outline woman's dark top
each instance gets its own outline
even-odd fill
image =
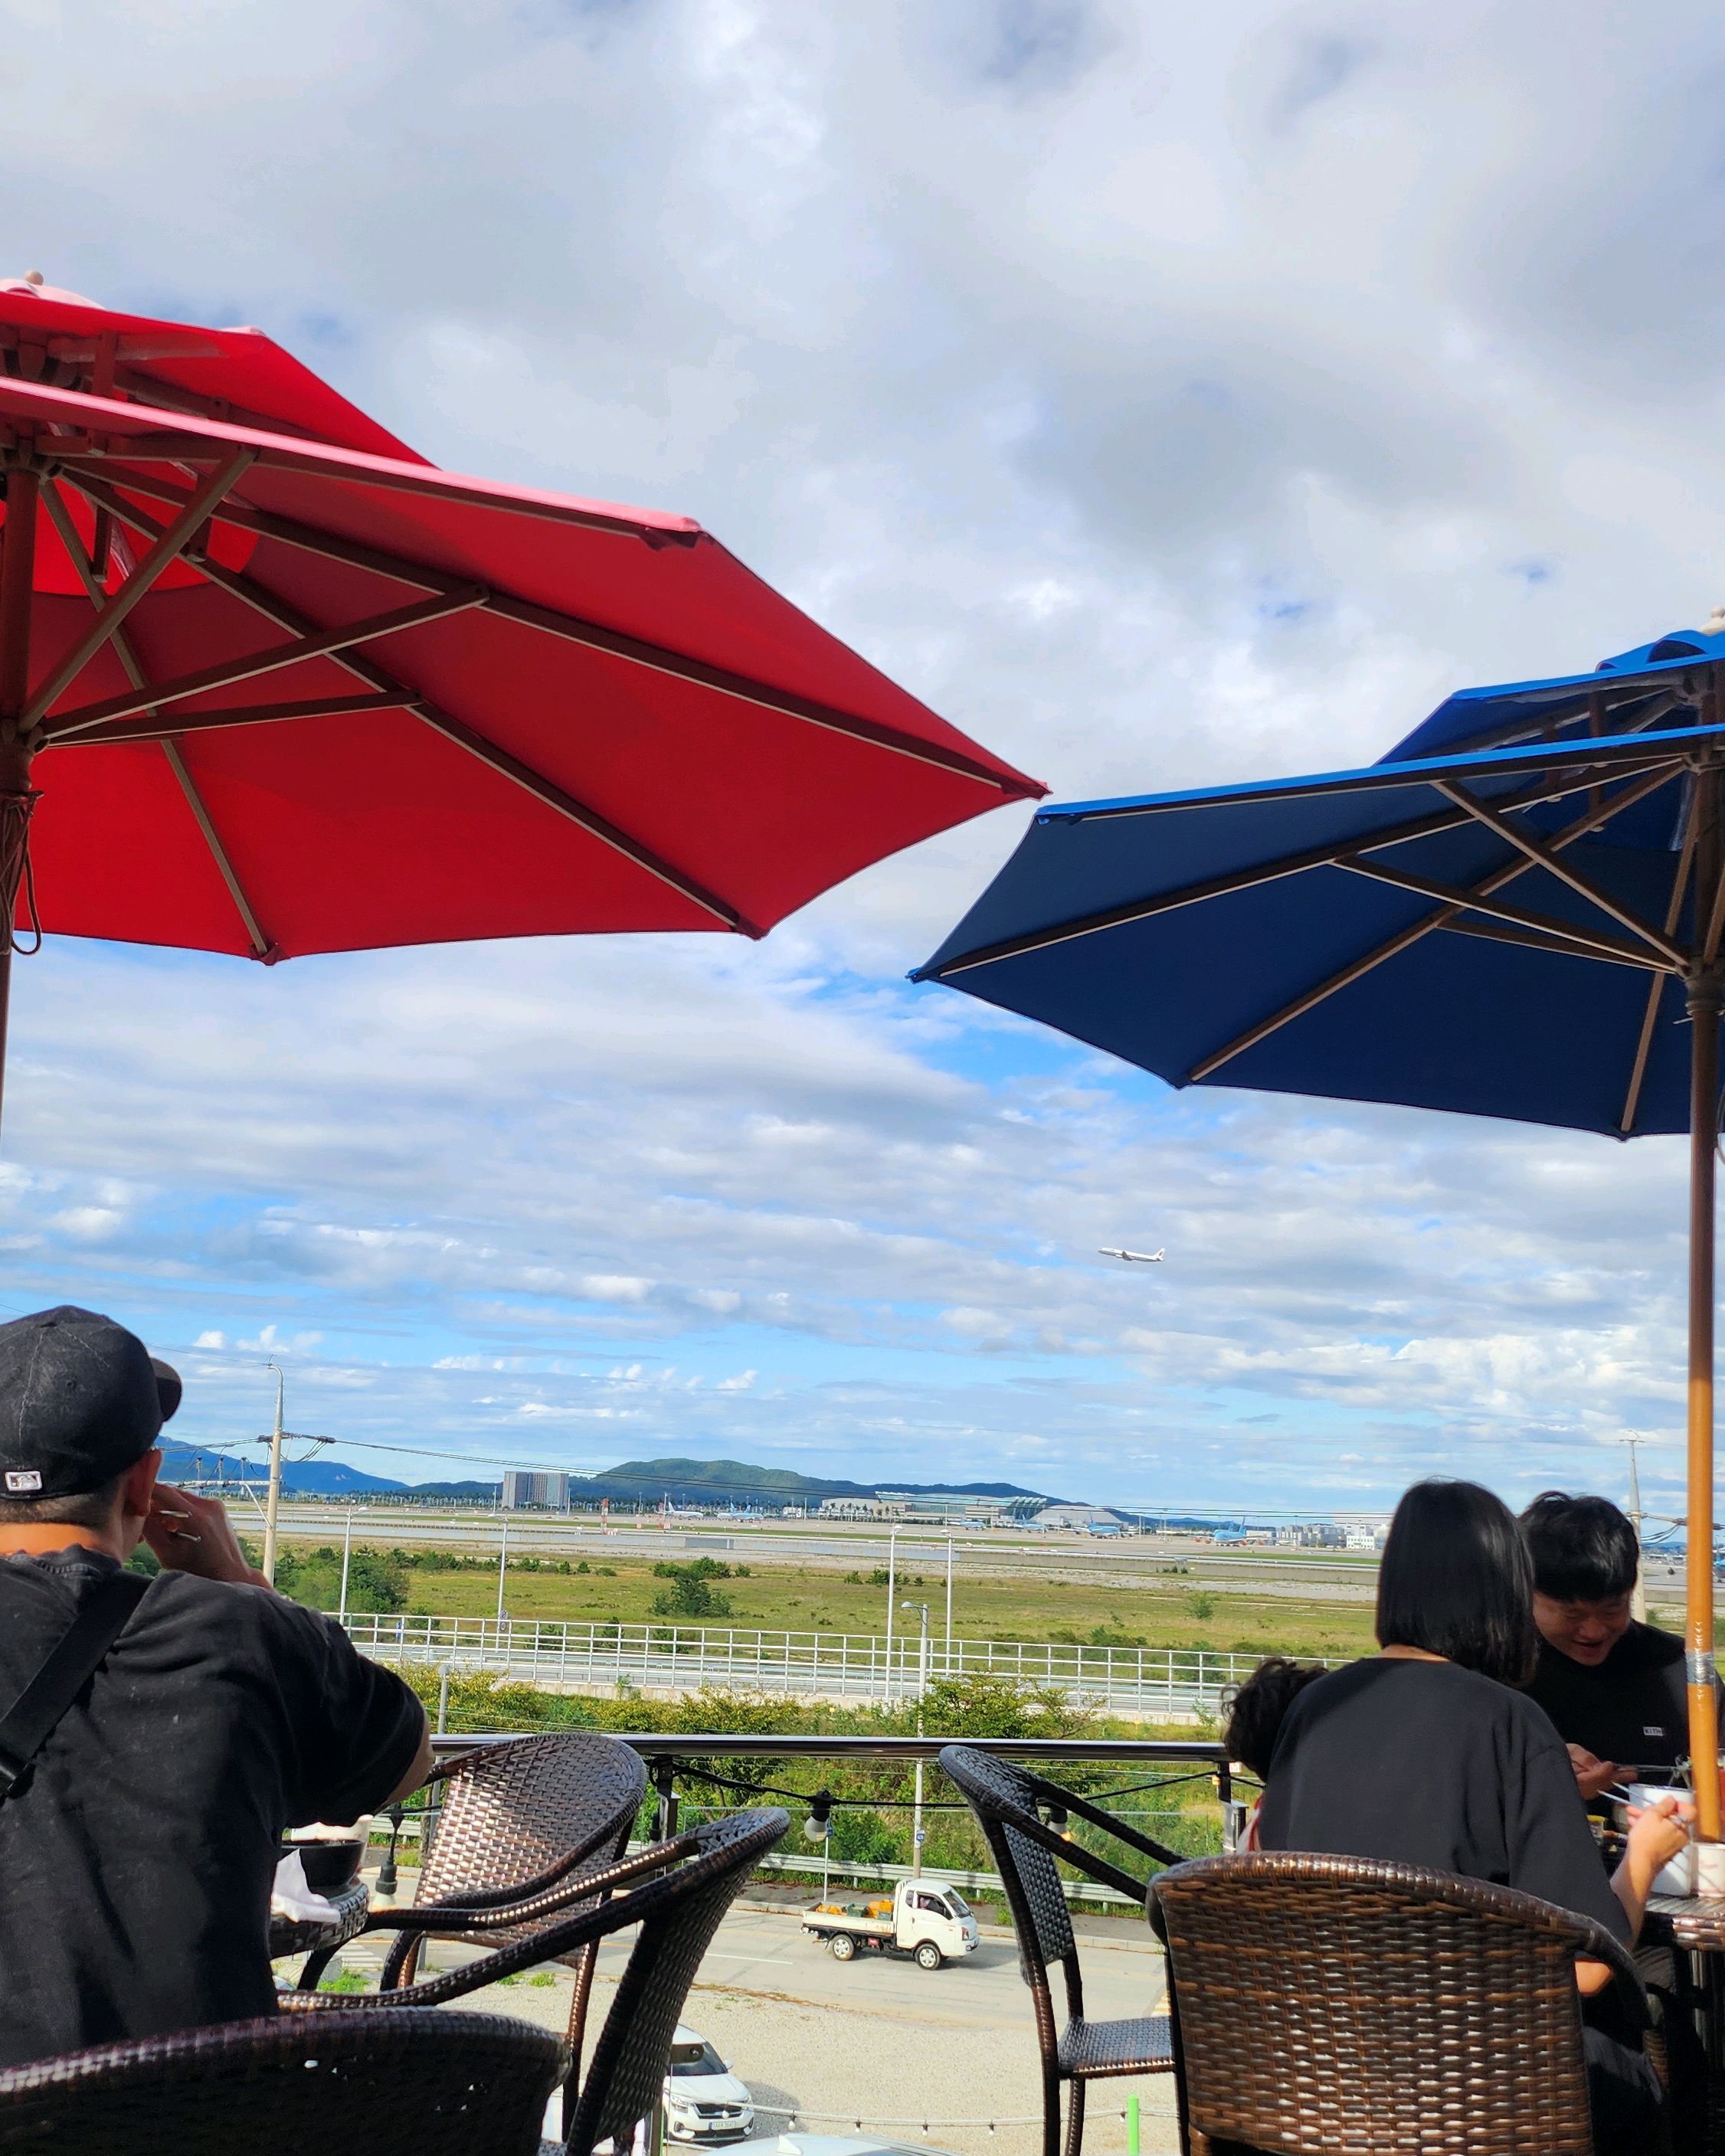
[[[1260,1814],[1260,1841],[1263,1849],[1329,1852],[1398,1861],[1508,1886],[1593,1918],[1627,1943],[1630,1922],[1603,1870],[1564,1745],[1546,1713],[1525,1696],[1452,1663],[1399,1658],[1363,1660],[1310,1684],[1291,1706],[1279,1736]]]

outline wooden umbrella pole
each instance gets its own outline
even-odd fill
[[[1715,1295],[1715,1192],[1719,1095],[1719,1025],[1722,989],[1718,967],[1707,962],[1705,944],[1721,877],[1720,771],[1715,765],[1697,773],[1694,811],[1696,819],[1695,968],[1688,981],[1687,1008],[1691,1021],[1691,1184],[1687,1450],[1688,1516],[1686,1558],[1686,1645],[1690,1750],[1700,1840],[1717,1842],[1722,1831],[1714,1646],[1713,1584]]]
[[[5,526],[0,536],[0,1100],[3,1100],[6,1040],[13,949],[16,902],[33,798],[29,777],[35,740],[23,721],[28,696],[30,628],[33,595],[33,562],[39,485],[36,467],[27,461],[13,460],[5,469]]]

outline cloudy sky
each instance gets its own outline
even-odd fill
[[[189,0],[172,10],[7,0],[6,267],[143,311],[263,327],[448,466],[685,511],[942,713],[1069,798],[1225,780],[1374,756],[1459,683],[1569,670],[1704,616],[1725,597],[1723,27],[1714,11],[1672,0],[1648,23],[1599,0],[1169,8],[1143,0]],[[876,867],[752,947],[705,938],[503,945],[254,966],[62,941],[18,970],[0,1193],[4,1308],[75,1298],[114,1310],[188,1368],[187,1436],[228,1441],[266,1426],[275,1353],[295,1428],[546,1466],[681,1452],[921,1481],[987,1479],[1152,1502],[1368,1505],[1425,1469],[1476,1473],[1516,1495],[1553,1481],[1622,1490],[1622,1434],[1646,1434],[1653,1492],[1677,1485],[1683,1194],[1678,1142],[1630,1147],[1431,1116],[1166,1088],[903,973],[931,951],[1019,836],[1015,808]],[[1156,1270],[1106,1267],[1096,1245],[1168,1245]],[[356,1466],[459,1471],[354,1449]]]

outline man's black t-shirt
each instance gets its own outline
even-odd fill
[[[424,1724],[418,1702],[398,1677],[358,1656],[335,1624],[267,1590],[166,1573],[157,1579],[85,1692],[44,1743],[29,1774],[0,1807],[0,2066],[99,2043],[271,2012],[275,2005],[266,1929],[279,1837],[288,1825],[349,1821],[386,1799],[412,1765]],[[115,1561],[83,1548],[0,1559],[0,1712],[9,1707]]]
[[[1590,1668],[1542,1640],[1538,1671],[1527,1691],[1546,1712],[1565,1743],[1582,1746],[1602,1760],[1661,1769],[1658,1779],[1689,1753],[1684,1643],[1681,1638],[1645,1624],[1632,1622],[1602,1661]]]
[[[1452,1663],[1393,1658],[1365,1660],[1325,1676],[1301,1692],[1290,1710],[1278,1739],[1260,1813],[1260,1840],[1264,1849],[1325,1851],[1403,1862],[1509,1886],[1590,1917],[1626,1941],[1630,1925],[1599,1858],[1564,1745],[1543,1711],[1526,1697]]]

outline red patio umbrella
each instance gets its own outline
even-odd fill
[[[374,454],[424,462],[414,452],[263,332],[249,326],[216,329],[109,309],[74,293],[49,286],[34,271],[22,278],[0,278],[0,372],[52,386],[119,397],[172,411],[314,438]]]
[[[259,362],[251,395],[285,414],[258,427],[24,377],[0,378],[0,924],[279,959],[305,953],[489,937],[679,928],[761,935],[791,911],[876,859],[995,806],[1045,791],[942,721],[778,595],[691,520],[459,477],[413,459],[281,431],[285,425],[372,426],[313,377]],[[0,940],[0,1061],[11,946]]]

